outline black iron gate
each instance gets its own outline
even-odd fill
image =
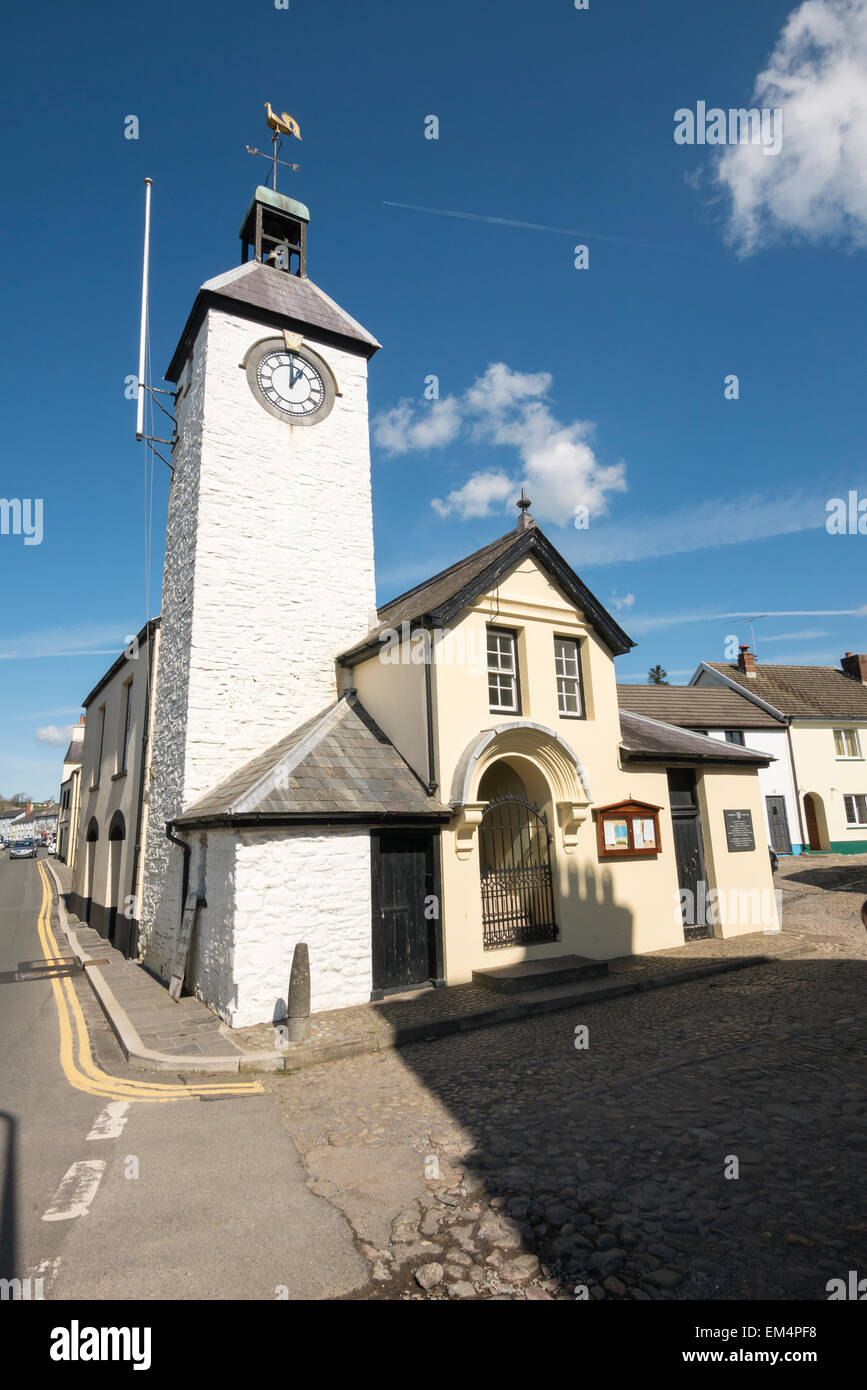
[[[483,949],[556,941],[558,937],[554,913],[549,831],[545,815],[534,804],[515,794],[505,794],[490,801],[483,814],[479,830],[480,871],[483,917]]]

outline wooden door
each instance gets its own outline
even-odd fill
[[[811,794],[807,794],[804,799],[804,806],[809,850],[818,851],[822,848],[814,800]]]
[[[701,939],[713,936],[713,929],[706,921],[698,920],[703,914],[702,910],[707,895],[700,815],[695,774],[691,769],[678,769],[668,773],[674,849],[680,891],[690,894],[683,903],[685,940]],[[700,884],[705,886],[700,892]]]
[[[432,832],[423,831],[380,831],[371,835],[372,905],[372,982],[374,995],[411,988],[432,981],[436,975],[436,934],[439,918],[439,903],[434,890],[434,849]]]
[[[779,854],[791,855],[791,843],[784,798],[780,796],[767,796],[766,801],[772,848]]]

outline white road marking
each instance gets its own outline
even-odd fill
[[[131,1102],[127,1100],[118,1100],[109,1103],[97,1117],[90,1131],[86,1136],[86,1140],[99,1140],[119,1137],[126,1123],[126,1112]]]
[[[74,1163],[68,1170],[61,1182],[49,1207],[42,1217],[42,1221],[55,1221],[66,1220],[86,1215],[100,1184],[106,1165],[105,1160],[93,1160]]]

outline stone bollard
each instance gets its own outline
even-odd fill
[[[288,994],[286,1023],[289,1043],[307,1040],[310,1036],[310,977],[308,947],[305,943],[297,943],[294,949]]]

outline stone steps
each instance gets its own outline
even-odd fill
[[[558,988],[563,986],[605,977],[608,973],[608,961],[573,955],[565,955],[538,960],[520,962],[514,965],[473,971],[473,982],[500,993],[509,995]]]

